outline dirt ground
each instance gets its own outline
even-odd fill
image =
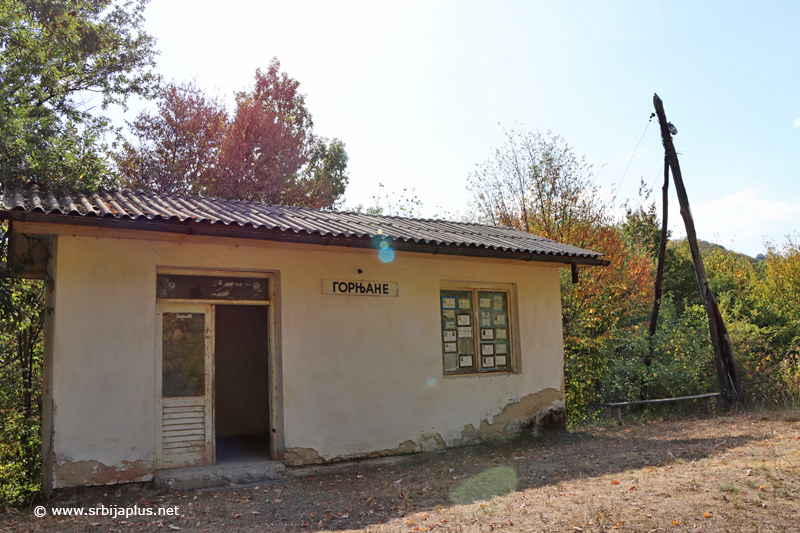
[[[298,531],[444,532],[511,531],[539,532],[660,531],[800,531],[800,412],[769,412],[637,423],[619,427],[611,425],[536,438],[528,435],[512,441],[427,454],[318,469],[302,469],[284,483],[223,490],[176,492],[158,496],[145,486],[97,489],[66,495],[47,503],[48,514],[40,519],[27,509],[0,514],[0,530],[18,532],[59,531]],[[102,505],[111,508],[155,509],[177,507],[178,517],[53,517],[51,507],[83,508],[84,512]]]

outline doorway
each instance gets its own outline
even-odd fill
[[[268,354],[269,350],[269,306],[219,304],[215,306],[214,344],[214,419],[216,463],[270,458],[270,398]]]

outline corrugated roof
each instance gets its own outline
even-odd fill
[[[599,253],[567,245],[509,228],[431,219],[418,219],[349,212],[325,211],[299,207],[272,205],[255,202],[152,193],[139,190],[100,190],[91,194],[57,195],[50,191],[40,192],[36,186],[28,188],[18,187],[2,192],[2,204],[6,218],[34,221],[201,234],[350,246],[372,246],[372,239],[379,235],[391,237],[393,249],[472,256],[512,257],[517,259],[542,260],[584,264],[607,264]]]

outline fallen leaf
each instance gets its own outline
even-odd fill
[[[680,522],[672,520],[674,521],[670,522],[674,525],[680,525]]]
[[[617,485],[621,482],[614,480],[613,479],[611,483],[614,485]]]
[[[761,491],[765,491],[765,485],[761,485],[760,488]]]
[[[629,490],[633,490],[637,488],[636,487],[635,485],[633,486],[631,486]]]
[[[172,524],[170,524],[168,528],[169,529],[175,531],[180,531],[181,529],[181,528]]]

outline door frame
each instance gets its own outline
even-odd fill
[[[256,301],[230,300],[216,300],[156,299],[156,309],[161,304],[201,304],[210,305],[213,314],[215,305],[264,305],[268,307],[268,351],[269,423],[270,436],[269,441],[270,452],[269,457],[273,460],[283,460],[284,445],[283,416],[283,388],[281,347],[280,278],[280,271],[241,270],[210,268],[194,268],[158,266],[155,274],[168,274],[193,276],[250,277],[265,278],[268,283],[268,299]],[[157,401],[156,410],[156,465],[156,469],[160,468],[161,441],[162,405]],[[159,400],[161,389],[160,373],[161,369],[161,346],[160,331],[162,319],[158,315],[157,320],[159,330],[156,341],[156,387]],[[205,384],[212,387],[211,422],[214,423],[215,409],[213,399],[214,381]],[[214,323],[212,320],[212,353],[213,351],[213,333]],[[214,359],[211,363],[213,377]],[[154,274],[153,287],[157,283]],[[217,462],[214,455],[213,463]]]

